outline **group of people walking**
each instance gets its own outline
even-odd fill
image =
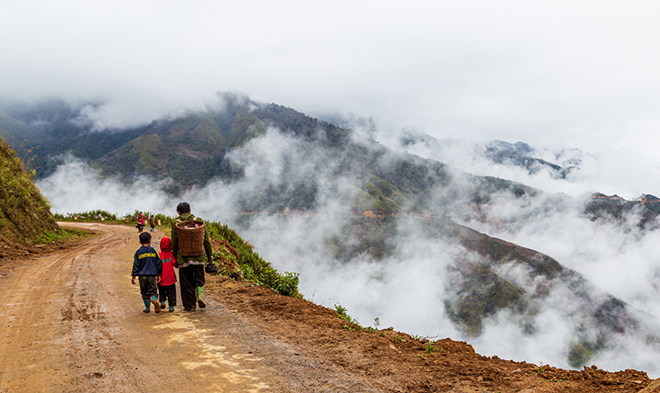
[[[139,212],[137,217],[137,221],[136,228],[137,228],[139,233],[142,233],[143,230],[146,225],[146,220],[147,220],[145,215],[143,212]],[[155,225],[156,221],[154,215],[150,215],[149,220],[150,228],[151,232],[155,232]]]
[[[178,218],[172,223],[171,237],[163,237],[160,242],[160,253],[150,246],[152,237],[150,233],[141,231],[138,226],[141,247],[135,252],[132,273],[132,283],[136,285],[136,277],[139,282],[140,290],[145,307],[144,312],[149,313],[153,304],[155,313],[160,313],[161,309],[169,305],[169,311],[173,312],[176,305],[176,285],[177,279],[174,269],[179,269],[178,279],[184,311],[195,311],[197,307],[205,309],[206,305],[203,296],[203,288],[205,284],[205,264],[212,263],[212,249],[208,233],[204,227],[204,221],[191,213],[190,206],[187,202],[182,202],[177,207]],[[177,224],[191,222],[190,228],[197,232],[196,236],[190,239],[186,238],[184,245],[180,242],[182,234],[181,230],[186,230],[185,225],[180,225],[177,229]],[[200,242],[191,248],[187,247],[189,242]]]

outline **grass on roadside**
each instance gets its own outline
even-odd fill
[[[39,235],[33,239],[32,244],[44,244],[56,242],[61,241],[73,240],[86,237],[94,236],[94,234],[86,231],[70,228],[64,228],[60,227],[58,230],[54,231],[44,230],[41,235]]]

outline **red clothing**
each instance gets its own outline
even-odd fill
[[[159,253],[162,263],[162,272],[160,286],[167,286],[175,284],[177,281],[173,266],[176,261],[171,251],[171,239],[168,237],[164,237],[161,239],[160,246],[161,252]]]

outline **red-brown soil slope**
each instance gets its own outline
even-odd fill
[[[237,313],[247,317],[264,329],[301,348],[310,354],[345,370],[373,381],[374,386],[384,391],[403,392],[419,392],[442,391],[469,392],[523,391],[528,392],[601,392],[605,391],[636,392],[648,386],[651,381],[645,372],[630,370],[618,372],[608,372],[593,366],[580,371],[563,369],[478,355],[469,344],[447,338],[432,343],[425,339],[419,340],[391,328],[374,331],[363,329],[340,318],[337,312],[301,299],[281,296],[269,289],[233,281],[223,276],[215,276],[208,280],[207,291],[215,299]]]

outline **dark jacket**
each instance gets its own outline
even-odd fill
[[[162,262],[154,248],[146,246],[141,246],[136,252],[134,256],[134,261],[131,276],[160,276],[162,273]]]
[[[199,256],[191,257],[183,257],[180,252],[176,230],[176,223],[178,222],[195,219],[204,222],[201,218],[197,217],[190,213],[184,213],[177,218],[172,224],[171,238],[172,252],[174,255],[178,265],[181,267],[187,266],[189,261],[193,264],[203,264],[207,261],[213,260],[212,259],[213,252],[209,237],[208,230],[205,230],[204,241],[204,247],[206,255],[203,254]]]

